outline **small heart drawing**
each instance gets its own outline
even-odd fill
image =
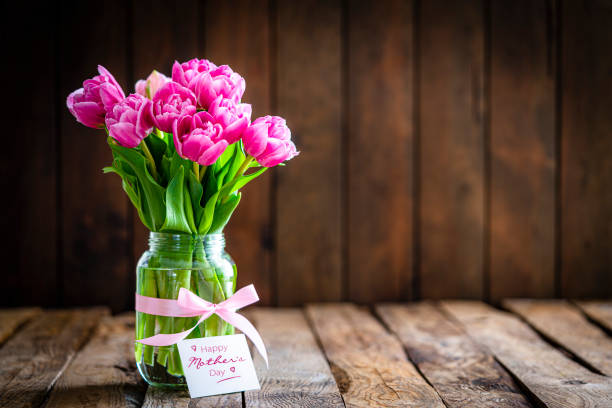
[[[235,367],[230,367],[230,370],[233,374],[235,371]]]

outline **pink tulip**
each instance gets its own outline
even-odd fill
[[[228,142],[222,137],[223,129],[221,125],[214,123],[214,119],[208,112],[202,111],[192,115],[184,115],[174,122],[173,132],[175,148],[180,156],[198,163],[205,166],[212,165],[228,146]]]
[[[138,94],[132,94],[115,105],[106,115],[106,123],[110,136],[114,138],[119,144],[125,147],[132,148],[137,147],[145,137],[153,131],[154,122],[151,110],[152,101]]]
[[[112,75],[103,67],[99,64],[98,69],[99,75],[87,80],[83,82],[83,88],[77,89],[68,96],[67,101],[67,106],[70,111],[77,120],[84,125],[93,128],[101,128],[104,124],[104,119],[106,112],[110,110],[114,105],[125,98],[123,91]]]
[[[220,123],[223,128],[223,138],[230,144],[237,142],[244,131],[249,126],[252,111],[251,104],[235,104],[231,99],[225,99],[220,94],[211,104],[208,111],[214,118],[216,123]]]
[[[237,104],[239,103],[244,93],[246,85],[245,80],[237,73],[233,72],[229,66],[224,65],[210,71],[201,72],[190,81],[189,86],[196,96],[199,106],[207,110],[214,100],[219,96],[230,100]]]
[[[242,136],[245,151],[256,159],[259,164],[265,167],[272,167],[277,165],[298,155],[295,145],[291,140],[291,133],[283,118],[276,116],[265,116],[257,119],[245,130]]]
[[[193,115],[196,111],[196,99],[193,93],[188,89],[175,82],[168,82],[157,91],[153,99],[153,115],[155,119],[155,123],[156,127],[165,132],[172,132],[174,122],[181,116],[186,115]]]
[[[135,89],[136,93],[151,99],[155,96],[156,92],[171,79],[165,76],[165,75],[154,70],[147,78],[146,80],[141,80],[137,81],[135,85]]]
[[[200,60],[195,58],[180,64],[176,61],[174,62],[172,70],[172,80],[183,86],[188,87],[194,77],[203,72],[208,72],[218,67],[215,64],[205,59]]]

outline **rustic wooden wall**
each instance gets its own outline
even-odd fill
[[[278,114],[286,116],[302,155],[286,167],[277,169],[245,189],[245,198],[227,231],[230,251],[239,264],[240,285],[254,282],[265,305],[294,305],[312,301],[349,300],[363,303],[424,298],[478,298],[492,301],[511,296],[548,297],[612,297],[612,2],[600,0],[343,1],[139,1],[110,0],[102,2],[46,2],[32,8],[27,2],[3,2],[3,35],[6,51],[3,74],[7,88],[4,129],[5,150],[2,166],[4,184],[2,228],[6,235],[1,305],[38,304],[49,306],[108,304],[115,310],[130,309],[134,287],[134,266],[147,238],[116,177],[100,173],[111,157],[103,136],[76,123],[65,107],[65,97],[102,63],[128,89],[153,68],[169,74],[172,62],[198,56],[230,65],[247,78],[246,100],[254,105],[255,115]]]

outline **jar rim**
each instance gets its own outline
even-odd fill
[[[193,234],[174,232],[159,232],[149,231],[149,237],[152,238],[178,239],[183,239],[187,238],[194,239],[204,239],[207,237],[215,238],[219,238],[224,237],[224,233],[222,232],[210,234]]]

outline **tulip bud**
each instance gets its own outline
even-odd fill
[[[242,138],[243,144],[246,152],[255,158],[259,164],[265,167],[272,167],[277,165],[298,155],[295,145],[291,140],[291,133],[283,118],[276,116],[267,116],[256,119],[244,132]]]
[[[136,93],[146,97],[152,99],[160,88],[171,80],[163,74],[155,70],[153,70],[146,80],[140,80],[136,82],[135,87]]]

